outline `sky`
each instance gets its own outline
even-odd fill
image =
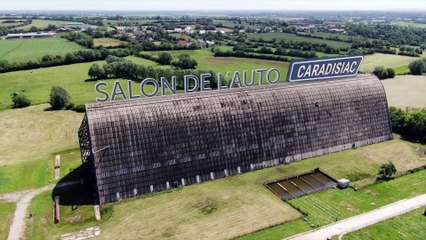
[[[88,10],[123,10],[146,11],[150,10],[161,11],[186,11],[209,10],[301,10],[381,10],[404,11],[409,10],[426,11],[426,0],[0,0],[0,10]]]

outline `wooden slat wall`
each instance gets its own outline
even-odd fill
[[[89,132],[92,153],[91,159],[95,168],[100,204],[117,201],[117,200],[181,185],[186,185],[281,164],[386,140],[392,137],[385,92],[379,80],[372,75],[362,75],[355,78],[298,84],[284,84],[212,92],[201,94],[156,97],[147,99],[96,104],[89,104],[86,109],[87,121],[81,125],[88,125],[82,129]]]

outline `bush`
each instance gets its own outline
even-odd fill
[[[394,78],[395,77],[395,73],[394,69],[391,68],[387,68],[387,78]]]
[[[426,72],[426,68],[425,64],[423,60],[419,59],[414,61],[409,64],[409,68],[412,74],[416,75],[420,75],[424,72]]]
[[[388,73],[386,69],[384,68],[386,67],[380,66],[376,66],[373,72],[373,74],[377,76],[380,80],[385,79],[388,77]]]
[[[198,64],[196,60],[189,58],[191,57],[187,54],[180,54],[178,58],[179,60],[173,63],[173,65],[182,69],[194,69],[196,68]]]
[[[392,179],[395,174],[397,171],[395,165],[391,162],[381,165],[378,174],[378,180],[388,180]]]
[[[14,108],[20,108],[27,107],[27,106],[31,105],[31,101],[24,95],[23,94],[13,93],[12,96],[13,105],[11,106]]]
[[[95,63],[96,64],[92,64],[88,72],[88,75],[93,79],[102,79],[106,77],[106,74],[104,69],[97,64]]]
[[[162,65],[169,65],[171,64],[173,60],[173,56],[168,52],[162,52],[158,57],[158,58],[157,62]]]
[[[394,107],[390,107],[390,117],[392,124],[393,131],[399,133],[404,136],[410,138],[414,140],[419,140],[422,142],[426,142],[426,109],[419,109],[411,111],[406,113],[402,110]]]
[[[51,88],[50,99],[50,103],[53,109],[55,110],[59,110],[65,108],[70,102],[71,97],[69,93],[63,88],[59,86],[54,86]]]

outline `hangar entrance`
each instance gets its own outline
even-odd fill
[[[288,200],[308,194],[316,192],[337,186],[337,181],[333,178],[317,168],[310,172],[288,178],[280,180],[266,184],[268,188],[283,200]]]

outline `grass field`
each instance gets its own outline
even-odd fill
[[[118,46],[122,44],[126,44],[127,42],[112,38],[95,38],[94,41],[94,46],[96,47],[103,46],[105,47]]]
[[[402,26],[411,27],[422,28],[426,28],[426,24],[422,23],[406,22],[400,21],[397,21],[389,23],[392,25]]]
[[[49,96],[51,87],[56,85],[64,87],[72,95],[72,102],[78,104],[82,104],[91,102],[95,102],[96,97],[101,97],[95,91],[94,87],[96,83],[95,81],[85,81],[90,78],[87,74],[90,67],[94,62],[90,63],[84,63],[62,66],[37,69],[6,73],[0,74],[0,110],[3,109],[10,108],[12,103],[11,98],[11,94],[15,92],[23,93],[35,104],[45,103],[49,101]],[[144,59],[133,57],[129,57],[127,58],[139,64],[143,64],[146,66],[157,66],[157,63]],[[127,80],[119,79],[123,86],[127,86]],[[106,81],[112,84],[107,88],[111,91],[112,87],[113,79]],[[99,61],[95,63],[103,64],[103,61]],[[134,88],[135,92],[139,88]]]
[[[253,39],[257,40],[261,37],[265,40],[271,40],[275,38],[279,41],[283,39],[283,40],[290,41],[301,41],[314,43],[318,43],[322,44],[323,43],[336,48],[350,48],[351,44],[346,42],[336,41],[327,40],[314,38],[299,36],[295,34],[276,32],[272,32],[272,33],[250,34],[248,34],[249,39]]]
[[[382,83],[385,89],[387,96],[389,106],[394,106],[403,108],[407,107],[418,108],[426,108],[426,76],[401,75],[403,76],[397,76],[393,79],[382,80]]]
[[[391,181],[372,185],[357,191],[350,189],[341,190],[337,189],[332,189],[294,199],[289,201],[290,204],[297,207],[307,215],[303,218],[289,223],[289,225],[285,224],[242,237],[240,240],[252,240],[267,239],[269,240],[280,239],[321,226],[368,211],[370,211],[377,208],[405,198],[413,197],[421,194],[426,193],[426,189],[421,187],[426,183],[426,169],[422,171],[401,177]],[[364,238],[367,239],[394,239],[392,238],[381,238],[374,235],[370,235],[374,238]],[[402,238],[406,240],[412,238]],[[352,238],[356,240],[361,238]]]
[[[7,239],[9,231],[10,224],[12,223],[13,216],[14,210],[15,212],[16,205],[15,203],[5,202],[0,201],[0,240]]]
[[[67,53],[72,52],[79,50],[84,49],[83,47],[75,43],[59,37],[54,38],[36,39],[26,39],[0,40],[0,60],[6,60],[10,62],[26,62],[30,60],[34,61],[38,60],[46,54],[63,56]]]
[[[407,72],[409,63],[420,58],[405,56],[396,55],[388,54],[376,53],[374,54],[365,56],[363,61],[361,67],[360,71],[365,72],[372,72],[376,66],[383,66],[387,68],[396,68],[396,73],[402,73]]]
[[[73,111],[43,111],[50,106],[47,104],[43,104],[21,109],[12,109],[0,111],[0,121],[2,124],[0,131],[0,152],[2,153],[0,157],[0,167],[6,165],[10,165],[37,160],[47,160],[52,152],[56,152],[74,147],[78,144],[77,132],[83,117],[83,113],[77,113]]]
[[[197,60],[198,64],[197,69],[206,70],[213,70],[217,73],[222,73],[228,81],[231,78],[226,78],[226,73],[231,71],[231,75],[235,71],[239,71],[248,70],[248,78],[251,78],[251,70],[258,69],[263,69],[278,68],[281,73],[281,81],[284,82],[285,81],[289,65],[289,62],[283,62],[270,60],[250,59],[246,58],[226,57],[214,57],[210,49],[202,49],[200,50],[190,50],[168,51],[174,56],[172,57],[176,58],[181,54],[188,53],[193,59]],[[158,55],[161,51],[157,52],[153,51],[154,52],[146,52],[154,55]],[[229,49],[229,47],[218,47],[224,50]]]
[[[32,26],[42,29],[46,28],[49,24],[55,25],[57,27],[63,27],[67,25],[67,23],[66,21],[48,20],[38,19],[34,19],[31,24],[15,28],[15,29],[22,30],[29,30]]]
[[[267,189],[263,184],[277,179],[311,170],[315,167],[319,167],[336,178],[350,178],[358,186],[365,186],[374,182],[380,164],[390,161],[394,162],[400,173],[426,164],[426,158],[415,151],[418,145],[398,139],[395,140],[296,162],[288,165],[283,165],[214,181],[189,186],[179,189],[147,196],[133,200],[126,200],[113,205],[114,213],[112,217],[100,223],[102,227],[101,239],[107,239],[128,238],[137,235],[144,239],[159,239],[163,238],[182,239],[212,239],[226,239],[235,237],[290,221],[291,227],[283,225],[273,228],[274,232],[291,234],[309,229],[310,225],[303,225],[300,219],[301,215]],[[347,200],[353,198],[357,201],[366,200],[358,207],[365,210],[423,191],[420,187],[425,183],[426,170],[415,175],[399,178],[384,185],[369,187],[359,191],[330,189],[324,192],[324,197],[318,197],[319,201],[329,201],[333,198]],[[27,234],[27,239],[53,239],[64,233],[74,231],[78,225],[80,228],[92,226],[99,223],[93,223],[90,216],[78,216],[82,214],[70,212],[62,214],[63,219],[80,219],[71,224],[60,224],[55,226],[51,222],[51,207],[39,207],[45,205],[50,206],[51,200],[48,192],[45,196],[37,197],[30,207],[35,211],[36,216],[30,223]],[[382,195],[377,200],[373,193],[369,196],[369,189]],[[91,206],[84,206],[85,211],[92,211]],[[369,205],[374,197],[375,205]],[[261,235],[268,229],[257,233]],[[251,238],[255,239],[270,239],[268,238]],[[128,229],[138,229],[133,232]]]
[[[426,235],[426,224],[425,217],[423,214],[424,208],[420,208],[418,209],[398,217],[393,218],[349,234],[344,236],[343,240],[361,240],[376,239],[399,240],[409,239],[414,240],[422,240]]]

